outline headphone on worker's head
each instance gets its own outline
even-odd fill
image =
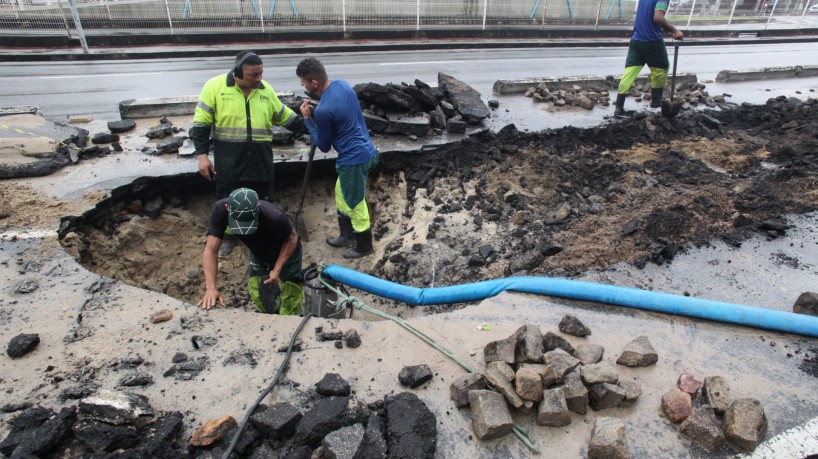
[[[251,51],[246,54],[238,61],[234,67],[233,72],[236,77],[243,80],[243,74],[242,65],[251,57],[258,56],[253,52]]]

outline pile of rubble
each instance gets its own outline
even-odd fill
[[[35,177],[49,175],[64,167],[76,164],[83,160],[104,157],[110,154],[123,152],[120,134],[132,131],[137,126],[133,120],[120,120],[107,123],[108,132],[97,132],[92,136],[88,130],[80,128],[75,128],[75,133],[57,143],[53,153],[37,161],[20,164],[0,164],[0,179]],[[174,125],[163,116],[149,130],[145,136],[149,139],[157,139],[157,144],[143,147],[142,152],[152,155],[160,155],[166,153],[177,153],[187,139],[187,136],[175,136],[185,130]]]
[[[103,389],[91,382],[64,390],[59,398],[65,402],[76,401],[57,412],[29,400],[0,407],[0,412],[18,414],[9,420],[10,432],[0,444],[0,454],[11,457],[56,456],[108,457],[105,453],[115,453],[119,457],[178,457],[221,458],[234,440],[239,427],[235,418],[229,415],[206,421],[184,442],[184,415],[178,412],[157,414],[146,396],[130,392],[134,387],[154,384],[153,376],[137,369],[152,365],[137,355],[110,362],[110,368],[127,372],[115,390]],[[252,414],[232,450],[240,457],[280,457],[289,451],[290,457],[368,457],[374,458],[406,457],[404,452],[411,451],[411,458],[434,458],[437,441],[436,417],[414,393],[393,393],[368,404],[356,400],[349,383],[338,374],[328,373],[315,386],[314,391],[305,391],[306,399],[300,408],[286,402],[259,406]],[[207,356],[191,359],[181,352],[173,356],[172,367],[162,375],[181,381],[193,380],[209,363]],[[315,335],[319,341],[334,341],[336,348],[360,346],[361,340],[356,330],[326,330],[317,326]],[[19,334],[8,343],[7,354],[12,358],[23,358],[40,344],[39,334]],[[422,364],[417,369],[405,368],[397,378],[403,386],[414,388],[432,379],[431,368]],[[215,337],[192,336],[194,348],[215,345]],[[151,314],[151,323],[169,321],[173,315],[168,309]],[[234,352],[224,363],[243,358],[240,352]],[[300,337],[292,348],[301,351]],[[285,352],[289,349],[285,343],[278,352]]]
[[[569,412],[585,415],[589,407],[595,411],[631,406],[636,403],[642,392],[640,384],[622,378],[613,362],[602,361],[604,350],[602,346],[588,342],[575,347],[557,333],[547,332],[544,336],[537,325],[526,324],[506,339],[490,342],[484,348],[486,371],[482,374],[470,373],[455,381],[450,388],[452,401],[459,407],[471,406],[473,432],[481,441],[499,438],[515,431],[512,411],[522,414],[536,413],[536,424],[548,427],[566,426],[572,422]],[[758,401],[750,399],[729,400],[727,384],[721,376],[706,378],[698,408],[693,412],[692,399],[703,385],[690,375],[681,375],[678,387],[666,393],[661,402],[662,410],[673,423],[684,422],[680,430],[710,453],[729,441],[737,451],[753,451],[766,432],[767,424],[763,409]],[[597,417],[588,449],[588,458],[629,457],[624,421],[614,417]],[[641,336],[626,344],[615,364],[630,367],[645,367],[654,365],[659,357],[647,337]],[[559,331],[573,336],[588,337],[592,332],[575,316],[566,315],[559,324]],[[716,420],[715,413],[725,415],[723,424]]]
[[[314,404],[303,413],[290,403],[282,402],[270,406],[260,405],[252,415],[231,450],[240,457],[281,457],[282,452],[289,452],[287,457],[402,457],[433,458],[436,447],[436,417],[415,394],[406,392],[390,395],[367,405],[355,399],[347,382],[337,374],[328,374],[317,384]],[[221,458],[228,449],[238,430],[238,422],[231,416],[211,419],[198,428],[186,443],[182,438],[184,425],[182,413],[156,413],[145,396],[121,391],[101,390],[80,400],[78,405],[64,407],[58,413],[48,408],[26,404],[2,409],[22,411],[8,422],[11,427],[9,434],[0,444],[0,454],[12,457],[108,457],[110,453],[120,457],[178,457]]]
[[[605,86],[599,85],[585,86],[578,84],[568,86],[560,85],[556,88],[554,82],[543,81],[536,85],[528,88],[524,93],[525,97],[532,98],[534,102],[547,104],[552,107],[577,107],[588,110],[592,110],[596,106],[608,107],[611,102],[611,92],[616,92],[618,82],[612,75],[605,78]],[[685,103],[682,108],[687,109],[701,105],[711,108],[722,106],[727,103],[726,98],[731,96],[726,94],[711,96],[705,89],[705,85],[698,82],[681,82],[676,85],[674,99],[684,99]],[[651,92],[650,81],[644,82],[635,82],[627,94],[637,102],[650,101],[652,97]],[[667,86],[663,95],[665,99],[670,99],[670,87]]]
[[[705,90],[706,86],[702,83],[698,82],[685,82],[676,84],[674,99],[682,99],[686,102],[682,107],[686,109],[702,105],[711,108],[722,106],[728,103],[726,99],[732,95],[728,94],[716,95],[712,96]],[[652,100],[650,82],[639,84],[634,83],[629,92],[628,95],[638,102],[643,100],[648,101]],[[671,90],[669,81],[662,96],[666,99],[669,99]]]
[[[354,89],[361,102],[367,127],[374,133],[397,134],[419,137],[425,136],[432,130],[437,133],[447,132],[457,134],[465,133],[467,125],[478,125],[491,114],[488,106],[482,101],[480,93],[458,79],[443,73],[438,73],[437,88],[416,79],[412,85],[407,83],[382,85],[374,83],[357,84]]]
[[[754,451],[766,433],[768,425],[764,409],[759,401],[751,398],[730,400],[728,382],[721,376],[706,377],[703,382],[688,374],[681,374],[677,386],[665,393],[661,400],[662,411],[672,423],[681,423],[679,428],[681,433],[693,440],[696,444],[709,453],[713,453],[728,442],[736,451],[748,453]]]
[[[556,89],[552,91],[547,83],[543,82],[534,87],[531,87],[526,90],[524,96],[532,98],[534,102],[543,103],[548,103],[556,107],[573,106],[579,107],[588,110],[592,110],[597,104],[606,107],[610,105],[610,94],[608,89],[602,87],[584,88],[579,85],[574,85],[567,89]]]

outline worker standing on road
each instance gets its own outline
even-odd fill
[[[307,92],[318,95],[320,101],[312,115],[310,101],[306,100],[302,103],[300,110],[314,142],[321,151],[326,152],[332,147],[337,151],[336,170],[338,177],[335,188],[335,196],[340,232],[339,237],[328,237],[325,242],[334,247],[352,247],[342,255],[346,258],[360,258],[373,252],[370,216],[365,198],[367,178],[378,162],[378,152],[369,135],[358,98],[352,87],[344,80],[330,80],[322,63],[314,58],[306,58],[297,65],[296,73]]]
[[[227,228],[250,249],[250,277],[247,287],[251,297],[259,310],[264,313],[287,315],[297,314],[302,310],[303,296],[303,282],[301,273],[302,251],[300,240],[284,211],[274,204],[259,199],[256,192],[248,188],[239,188],[230,193],[229,197],[217,201],[212,208],[207,231],[207,238],[203,256],[203,270],[205,281],[205,293],[198,305],[207,310],[218,304],[223,306],[224,302],[217,287],[218,253]]]
[[[669,0],[643,0],[638,3],[632,38],[629,45],[624,72],[619,85],[614,114],[616,116],[624,115],[624,104],[631,87],[642,68],[646,63],[649,67],[651,76],[651,108],[661,108],[664,87],[667,81],[669,65],[668,55],[663,36],[664,32],[670,33],[674,39],[680,40],[684,39],[684,34],[669,23],[665,16]]]
[[[298,136],[307,132],[303,119],[280,101],[276,93],[268,83],[262,80],[263,66],[261,58],[251,51],[242,51],[235,57],[235,65],[230,72],[215,77],[206,82],[200,94],[190,134],[198,160],[198,172],[209,181],[215,181],[217,199],[225,198],[232,190],[242,187],[253,189],[263,199],[270,199],[274,172],[274,165],[272,149],[273,125],[283,126]],[[227,255],[236,244],[229,232],[219,255]],[[214,163],[207,156],[212,144],[214,154]]]

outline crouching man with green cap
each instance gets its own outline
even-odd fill
[[[297,314],[302,310],[303,294],[303,282],[301,273],[302,251],[299,237],[283,210],[275,204],[259,199],[256,192],[248,188],[239,188],[230,193],[229,197],[218,201],[213,206],[207,230],[207,238],[203,256],[203,270],[205,281],[205,293],[198,305],[207,310],[218,304],[223,306],[224,302],[217,287],[218,253],[227,228],[250,249],[250,279],[247,286],[251,297],[259,310],[264,313],[287,315]]]

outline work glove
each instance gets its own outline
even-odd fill
[[[304,120],[300,115],[294,114],[295,118],[289,126],[288,128],[294,133],[295,137],[299,137],[305,134],[308,134],[308,129]]]

